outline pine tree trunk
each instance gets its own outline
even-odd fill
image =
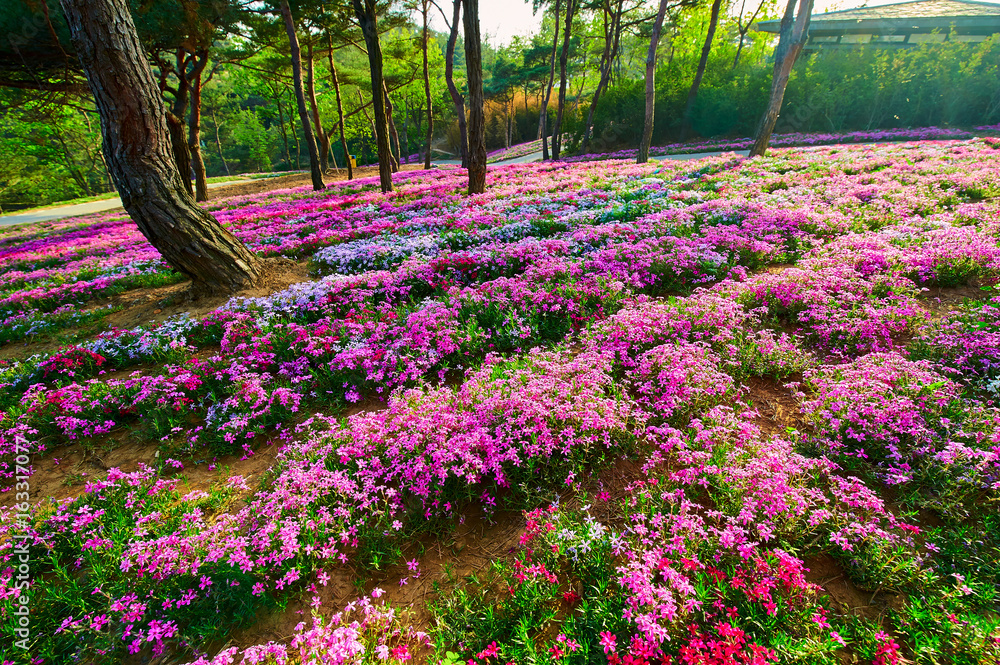
[[[191,158],[188,148],[187,133],[183,119],[172,112],[167,112],[166,117],[172,152],[178,170],[182,178],[182,185],[187,192],[193,196],[194,192],[191,181]]]
[[[782,20],[779,42],[775,52],[775,64],[771,92],[767,109],[761,119],[755,134],[755,140],[750,152],[750,157],[764,156],[782,105],[783,97],[792,68],[806,41],[814,0],[799,0],[799,10],[793,24],[792,17],[796,0],[789,0]]]
[[[325,189],[318,149],[312,128],[307,107],[303,83],[301,56],[295,23],[287,0],[281,0],[280,7],[290,46],[294,89],[298,110],[300,122],[303,128],[303,132],[309,157],[311,177],[314,190],[319,191]]]
[[[548,125],[547,113],[553,87],[560,29],[559,13],[561,0],[555,0],[554,11],[554,35],[550,59],[550,69],[548,81],[544,93],[543,100],[540,106],[539,128],[539,132],[542,143],[543,161],[549,160]]]
[[[276,99],[279,117],[279,125],[282,136],[286,162],[290,171],[292,167],[292,163],[288,138],[288,134],[286,128],[283,110],[279,95]]]
[[[383,96],[385,103],[385,110],[388,121],[391,142],[390,145],[390,153],[392,156],[392,173],[398,172],[400,168],[400,162],[402,155],[398,132],[394,120],[394,109],[383,79]]]
[[[197,52],[194,70],[191,76],[191,96],[188,129],[188,146],[195,178],[195,195],[197,201],[208,201],[207,174],[201,148],[201,107],[202,75],[208,60],[208,49],[202,49]]]
[[[340,139],[348,174],[348,180],[353,180],[353,168],[346,138],[343,106],[338,76],[333,57],[333,50],[332,37],[327,32],[328,46],[328,56],[331,75],[337,101],[338,117],[338,123]]]
[[[700,85],[704,75],[717,26],[722,3],[722,0],[714,0],[711,10],[710,19],[706,36],[695,77],[690,88],[681,126],[679,140],[683,141],[690,135],[694,106]]]
[[[352,0],[352,4],[364,36],[368,52],[372,85],[375,133],[378,156],[381,189],[383,193],[392,191],[392,157],[389,142],[389,135],[383,91],[383,62],[377,27],[377,18],[375,0]]]
[[[409,163],[409,147],[410,143],[409,132],[409,115],[406,107],[404,106],[402,117],[403,121],[402,126],[401,146],[402,146],[400,157],[401,164],[404,163]],[[418,120],[416,129],[419,130],[419,120]]]
[[[315,66],[313,54],[313,45],[311,40],[307,46],[306,91],[312,116],[313,123],[318,145],[320,168],[322,173],[326,172],[328,168],[330,141],[322,126],[315,88]]]
[[[745,32],[740,31],[738,46],[734,59],[732,66],[734,70],[737,66],[744,46],[745,38]]]
[[[562,49],[560,55],[560,84],[557,108],[557,112],[552,134],[552,160],[559,160],[562,144],[562,121],[565,108],[567,85],[567,72],[568,56],[571,34],[572,22],[577,0],[567,0],[564,32]]]
[[[175,54],[175,68],[178,81],[172,104],[166,111],[166,120],[171,142],[171,149],[185,188],[189,194],[195,194],[191,182],[191,157],[188,147],[186,123],[184,119],[187,114],[189,98],[189,81],[186,70],[186,52],[179,47]],[[161,85],[165,85],[167,80],[161,79]],[[161,71],[161,77],[166,75]]]
[[[612,64],[617,53],[620,35],[620,23],[623,10],[623,0],[619,0],[617,9],[612,11],[610,31],[606,30],[605,39],[605,47],[602,54],[601,69],[601,75],[598,86],[595,91],[588,112],[588,116],[585,124],[581,149],[585,154],[588,150],[593,130],[594,117],[599,100],[609,82]]]
[[[429,43],[429,33],[428,24],[430,5],[430,0],[422,0],[423,26],[423,38],[422,42],[423,52],[423,68],[427,109],[427,121],[424,163],[424,169],[431,169],[431,156],[433,133],[433,119],[432,98],[430,84],[428,51]]]
[[[298,132],[295,126],[295,114],[290,111],[288,121],[290,133],[294,142],[295,156],[295,170],[301,170],[301,146]]]
[[[227,175],[231,175],[231,172],[224,156],[219,133],[220,126],[216,117],[214,108],[212,112],[213,123],[215,131],[215,138],[220,159],[224,166]]]
[[[462,168],[468,168],[468,158],[469,154],[468,133],[465,102],[454,81],[454,58],[457,41],[462,0],[453,0],[453,17],[446,50],[445,65],[445,77],[447,86],[454,105],[459,127],[461,164]]]
[[[163,102],[136,33],[126,0],[61,0],[77,55],[90,84],[100,116],[105,156],[124,206],[143,234],[171,266],[192,279],[195,292],[231,292],[251,286],[261,278],[266,263],[250,251],[212,216],[200,208],[186,191],[172,155]]]
[[[505,100],[504,106],[504,110],[506,118],[505,129],[505,148],[509,148],[512,140],[512,117],[511,104],[508,104]]]
[[[645,113],[643,133],[638,152],[637,163],[641,164],[648,162],[653,131],[655,103],[655,70],[657,50],[668,0],[660,0],[658,11],[652,30],[650,44],[647,54],[645,74]]]
[[[470,108],[468,129],[469,133],[469,164],[468,168],[469,194],[485,193],[487,163],[487,155],[485,137],[485,119],[478,0],[464,0],[465,7],[464,18],[465,47]]]

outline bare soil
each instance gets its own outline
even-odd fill
[[[147,323],[160,323],[170,317],[185,313],[193,317],[203,316],[223,305],[233,297],[263,297],[284,289],[294,284],[311,280],[308,269],[308,262],[283,259],[267,259],[267,270],[261,282],[252,288],[230,295],[202,295],[193,293],[190,280],[172,285],[139,291],[130,291],[103,302],[95,302],[93,308],[111,304],[123,308],[104,319],[110,327],[128,328]]]
[[[330,580],[326,586],[317,585],[316,592],[307,591],[281,611],[260,616],[255,624],[232,635],[229,645],[243,648],[271,641],[288,643],[300,621],[311,625],[313,597],[319,598],[316,614],[327,617],[342,610],[346,604],[361,596],[369,596],[376,587],[386,592],[380,599],[408,616],[405,624],[426,632],[432,627],[432,616],[428,605],[435,597],[435,585],[446,590],[460,584],[475,573],[482,581],[493,562],[509,558],[513,555],[521,533],[523,518],[520,513],[512,511],[501,512],[489,518],[476,507],[471,506],[455,522],[454,529],[440,538],[426,536],[410,544],[404,551],[403,561],[383,571],[360,571],[351,566],[344,565],[330,572]],[[423,662],[431,653],[416,653],[414,662]],[[410,571],[405,562],[414,560],[419,563],[416,571]]]
[[[787,438],[789,428],[804,432],[808,426],[799,409],[799,402],[795,397],[791,388],[787,387],[787,383],[794,383],[801,380],[801,376],[796,375],[783,382],[771,378],[751,377],[746,384],[748,390],[747,399],[758,414],[755,423],[767,436]]]

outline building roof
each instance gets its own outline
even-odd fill
[[[940,18],[986,16],[1000,16],[1000,4],[965,0],[913,0],[913,1],[879,6],[865,7],[813,14],[812,21],[839,20],[870,20],[929,18]]]
[[[1000,31],[1000,4],[970,0],[916,0],[886,5],[842,10],[813,15],[810,24],[810,33],[823,32],[855,32],[868,30],[895,31],[924,31],[957,29],[961,32],[990,33]],[[775,33],[780,31],[780,20],[759,21],[755,25],[757,30]]]

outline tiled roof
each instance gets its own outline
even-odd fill
[[[934,18],[957,17],[1000,16],[1000,4],[962,0],[918,0],[887,5],[849,9],[813,15],[813,21],[836,20],[848,21],[853,20]]]

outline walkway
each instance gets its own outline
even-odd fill
[[[122,207],[120,198],[115,197],[107,199],[85,203],[51,208],[19,214],[0,216],[0,226],[39,222],[80,216],[117,209]],[[724,152],[702,152],[704,153],[681,154],[658,156],[650,156],[655,160],[666,160],[687,161],[724,154]],[[531,163],[542,161],[542,152],[538,152],[507,160],[498,161],[490,165]],[[435,165],[458,165],[461,161],[455,160],[435,160]],[[233,181],[210,183],[208,188],[214,188],[233,184]],[[746,156],[748,151],[736,151],[736,154]]]
[[[114,197],[91,202],[50,208],[24,213],[0,216],[0,226],[39,222],[80,216],[117,209],[123,207],[119,197]],[[208,183],[208,189],[234,184],[243,181],[229,181],[223,182]]]

